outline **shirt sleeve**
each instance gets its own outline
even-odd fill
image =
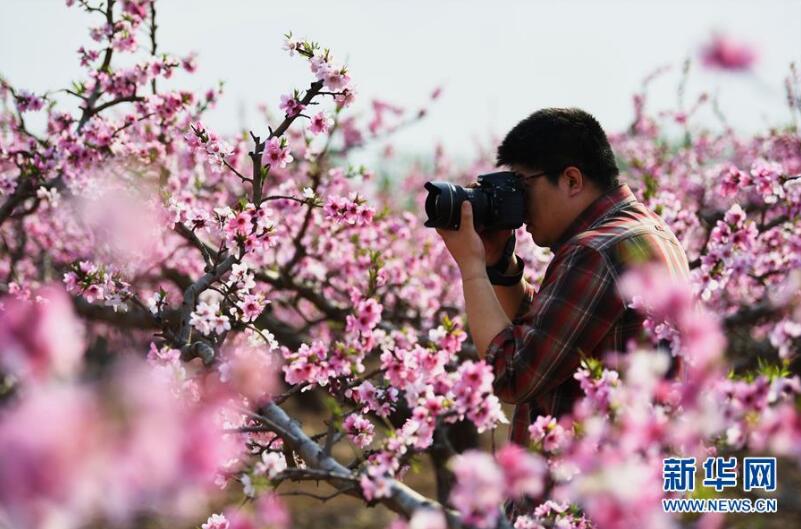
[[[625,308],[617,289],[614,275],[599,252],[587,246],[574,245],[561,250],[550,265],[538,293],[532,297],[533,289],[527,289],[523,305],[527,296],[531,299],[527,314],[516,319],[493,339],[488,347],[486,359],[493,367],[495,375],[494,390],[501,400],[515,404],[527,401],[556,387],[572,376],[580,362],[581,354],[591,354],[611,329]]]
[[[525,281],[524,280],[523,287],[523,297],[521,301],[520,305],[515,315],[514,319],[518,319],[524,317],[529,311],[534,299],[536,293],[536,289],[532,285]]]

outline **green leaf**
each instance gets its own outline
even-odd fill
[[[323,403],[326,408],[328,412],[332,414],[333,418],[336,422],[341,422],[344,412],[342,407],[332,396],[325,394],[323,396]]]
[[[644,198],[646,201],[651,199],[657,193],[658,189],[658,185],[657,181],[654,176],[646,172],[643,176],[643,181],[645,185]]]
[[[600,360],[596,358],[590,357],[584,357],[581,362],[581,366],[590,371],[591,375],[594,379],[600,379],[602,375],[603,371],[603,366]]]
[[[443,316],[441,321],[443,326],[446,330],[446,331],[451,332],[455,327],[455,323],[451,320],[447,314],[443,315]]]

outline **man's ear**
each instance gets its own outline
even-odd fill
[[[562,173],[564,181],[569,196],[575,196],[581,192],[586,184],[585,178],[581,170],[574,166],[568,166]]]

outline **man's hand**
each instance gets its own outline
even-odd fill
[[[466,199],[461,206],[461,218],[460,227],[458,231],[437,230],[460,269],[465,302],[465,311],[471,334],[480,358],[484,357],[493,338],[512,323],[511,322],[487,277],[484,242],[474,228],[472,206]]]
[[[484,243],[474,228],[472,207],[469,201],[465,200],[461,207],[461,218],[459,231],[437,229],[437,233],[441,236],[446,246],[456,262],[461,272],[463,280],[486,275],[486,261]]]
[[[479,235],[484,245],[486,265],[492,266],[500,260],[507,240],[513,234],[513,230],[504,230],[488,231],[482,230]],[[479,187],[477,181],[469,184],[465,187],[474,189]]]
[[[500,259],[507,241],[514,231],[509,229],[505,230],[485,231],[480,232],[479,235],[484,245],[486,264],[489,266],[495,265]]]

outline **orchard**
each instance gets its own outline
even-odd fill
[[[801,115],[801,75],[792,67],[785,81],[789,124],[744,138],[722,123],[719,131],[694,126],[693,113],[714,103],[705,93],[685,109],[649,114],[646,82],[633,99],[634,119],[628,129],[608,135],[625,181],[648,208],[662,217],[679,239],[690,261],[691,282],[672,281],[659,269],[645,266],[624,278],[630,304],[647,315],[644,340],[600,358],[586,357],[574,375],[585,393],[568,415],[535,419],[526,447],[506,442],[509,407],[493,392],[493,367],[477,356],[465,318],[459,271],[435,230],[424,227],[425,181],[468,183],[495,169],[492,154],[480,155],[468,167],[457,167],[439,150],[432,165],[381,181],[368,167],[349,166],[348,153],[425,116],[375,100],[371,117],[352,112],[357,76],[324,44],[285,34],[286,60],[308,64],[308,85],[288,88],[262,118],[263,128],[227,138],[204,124],[204,115],[223,95],[219,87],[202,93],[164,88],[196,71],[194,56],[178,57],[158,48],[156,0],[66,0],[70,8],[85,11],[89,37],[78,51],[83,77],[37,94],[0,77],[0,469],[0,528],[183,527],[246,529],[337,526],[307,511],[345,501],[351,518],[394,529],[695,528],[750,527],[756,517],[740,514],[674,514],[664,507],[665,498],[719,498],[733,491],[700,485],[705,459],[775,458],[776,486],[747,488],[743,473],[734,493],[749,500],[776,498],[779,512],[758,517],[763,526],[801,520],[801,382],[797,357],[801,340],[801,142],[796,122]],[[520,231],[517,242],[529,283],[538,285],[552,255]],[[707,64],[729,69],[746,68],[751,56],[727,41],[706,50]],[[669,461],[697,460],[696,486],[683,494],[667,487]],[[683,366],[679,377],[665,376],[675,356]],[[523,515],[508,506],[521,501],[531,506]],[[666,135],[666,127],[682,129],[679,139]]]

